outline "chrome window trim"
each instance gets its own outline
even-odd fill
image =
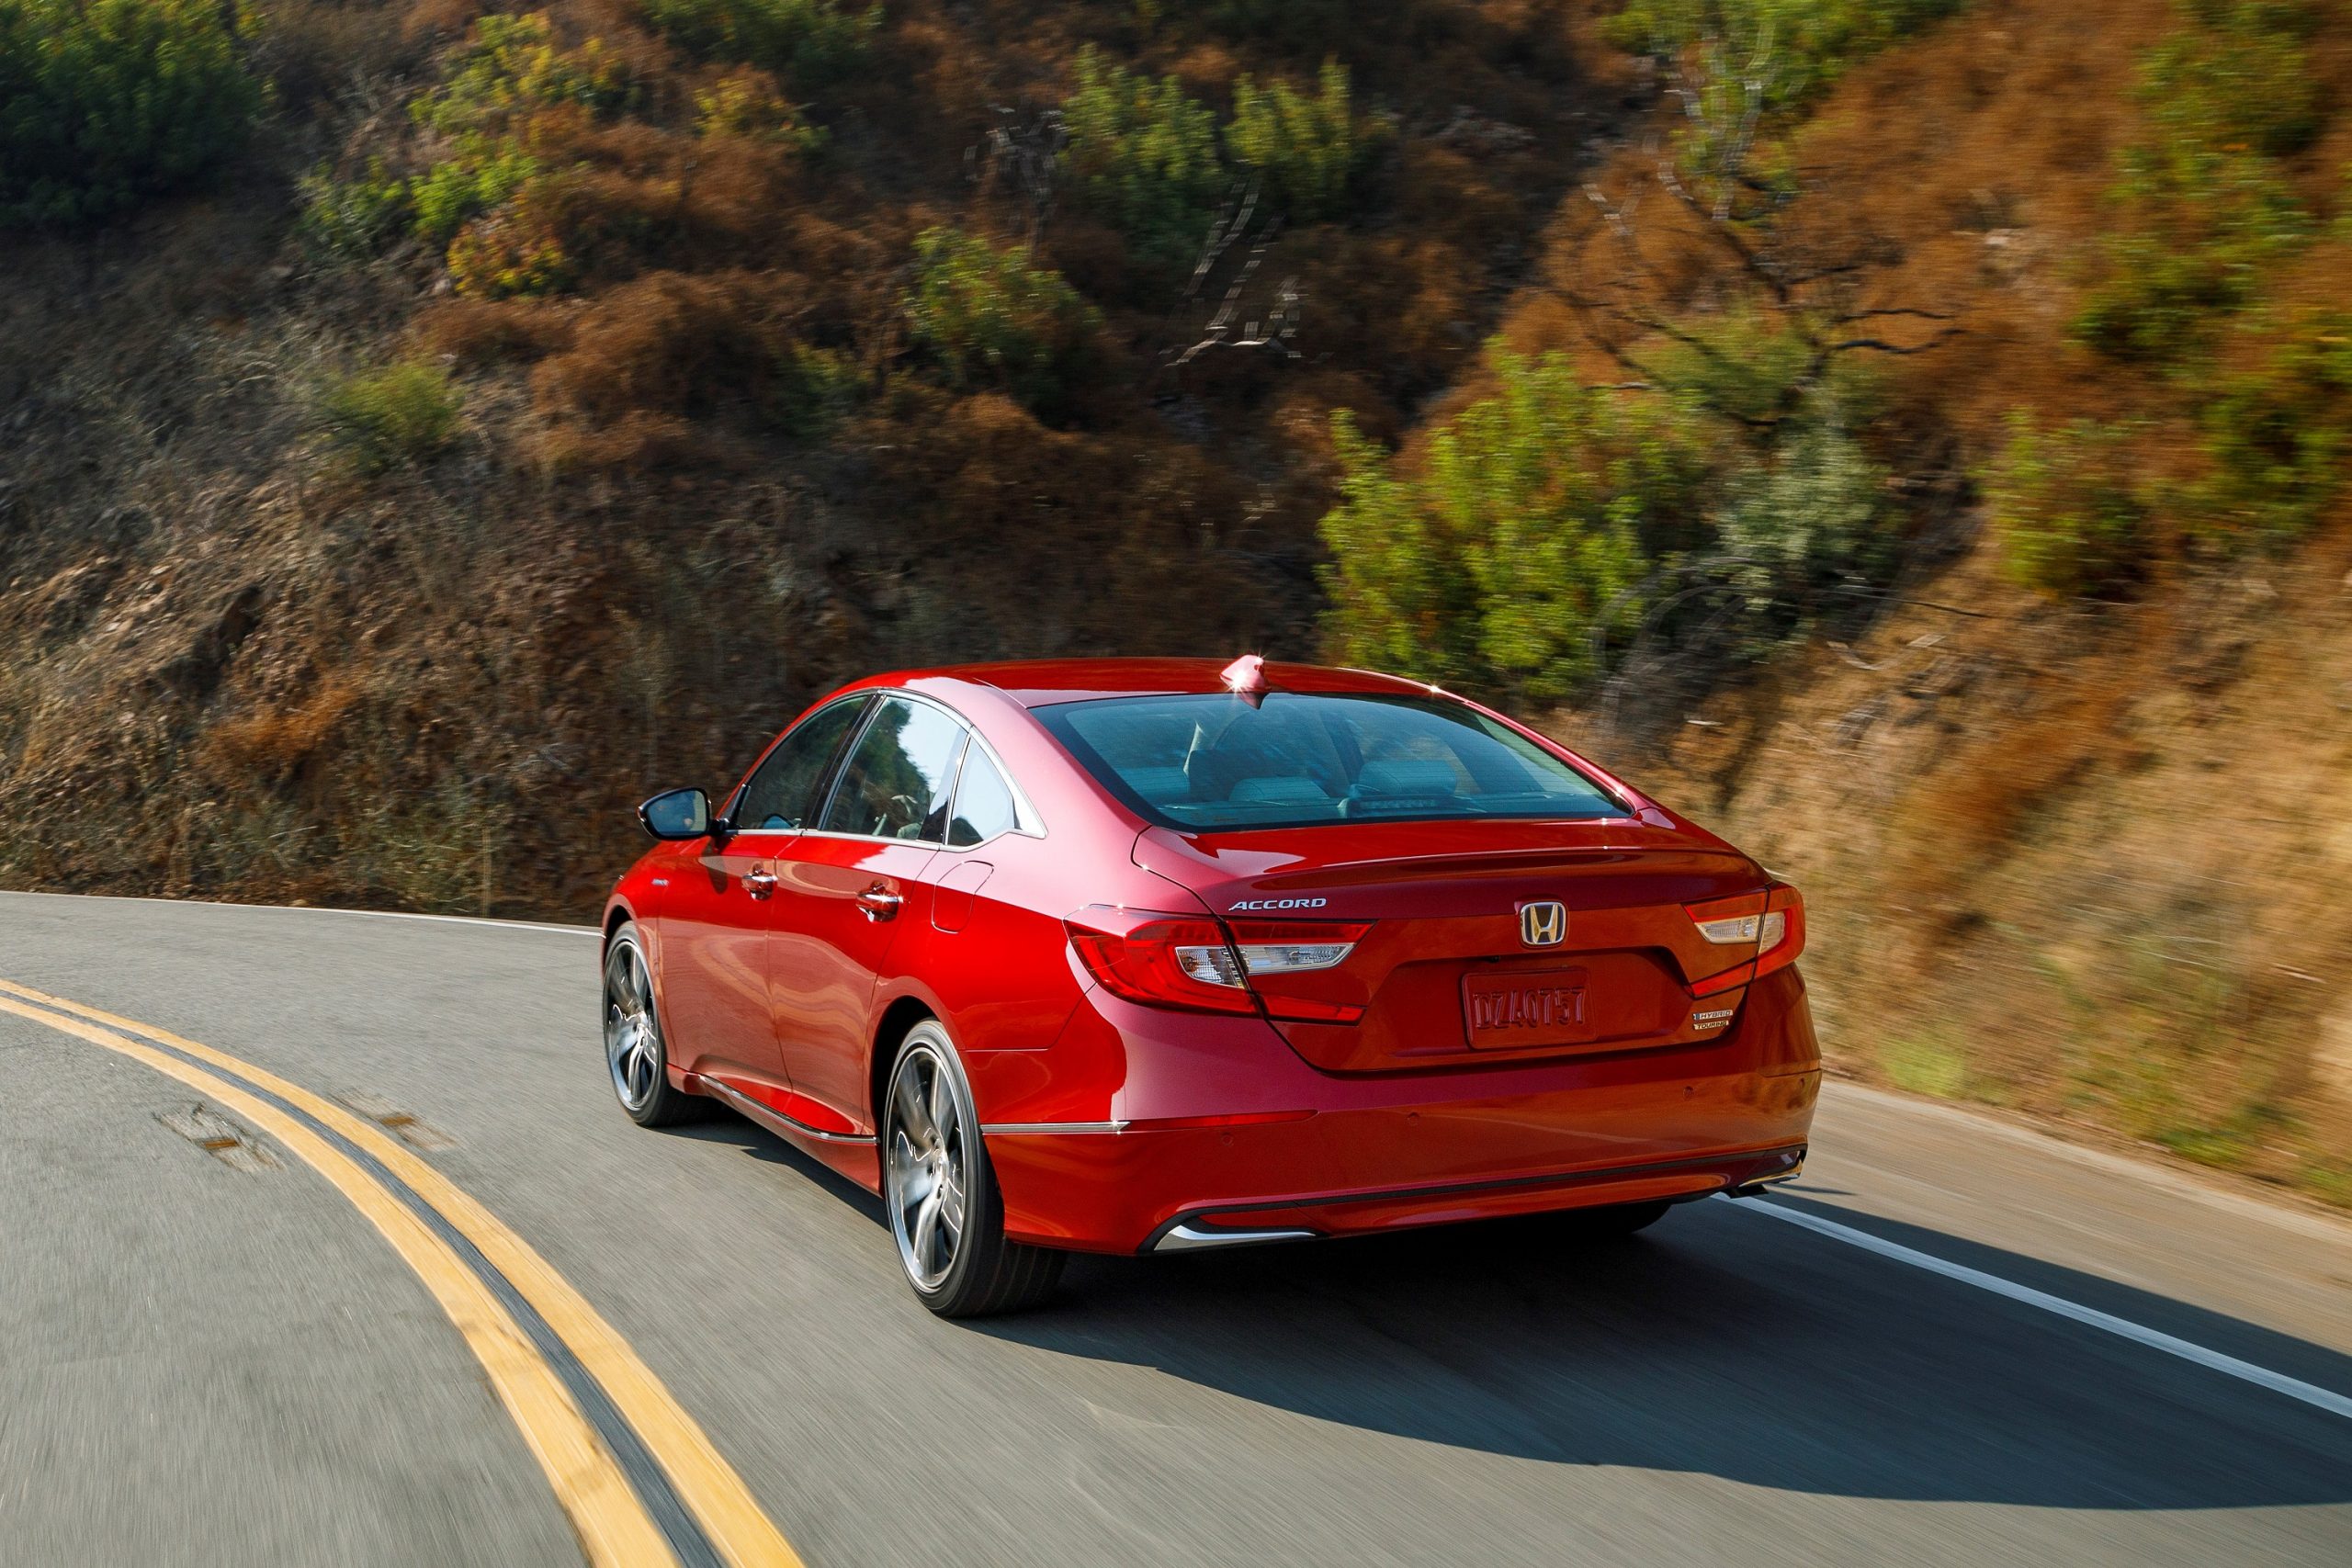
[[[914,844],[957,854],[969,854],[1006,837],[1018,836],[1043,840],[1049,835],[1042,818],[999,753],[967,716],[939,699],[903,688],[873,688],[860,695],[878,695],[885,701],[894,696],[932,707],[964,729],[967,744],[959,751],[948,798],[951,822],[956,791],[960,790],[964,766],[972,742],[978,744],[998,772],[1013,798],[1016,826],[968,846],[923,840],[910,840],[814,828],[763,831],[885,844]],[[854,731],[828,781],[824,799],[813,818],[820,822],[830,807],[846,764],[878,713],[883,702],[877,701]]]
[[[732,828],[732,816],[765,763],[792,736],[832,708],[851,702],[868,706],[874,694],[872,688],[843,694],[820,705],[775,738],[770,746],[763,750],[727,800],[725,810],[718,815],[718,821],[730,825],[727,839],[754,835],[797,834],[803,829]],[[820,781],[827,802],[842,761],[847,757],[847,748],[840,747]],[[850,731],[851,744],[863,734],[865,720],[861,719]]]
[[[821,705],[778,737],[759,756],[727,801],[726,810],[717,820],[727,822],[765,762],[790,736],[834,706],[854,702],[871,708],[854,727],[821,782],[823,795],[811,818],[820,820],[839,783],[842,766],[865,735],[883,700],[895,696],[933,707],[964,729],[968,742],[958,753],[949,796],[951,823],[955,795],[959,789],[971,742],[977,742],[1008,788],[1014,804],[1015,826],[968,846],[813,828],[730,828],[725,841],[746,838],[793,839],[808,836],[886,844],[912,843],[961,855],[983,849],[1003,838],[1016,836],[1043,840],[1048,837],[1048,829],[1012,771],[976,725],[951,705],[931,695],[899,687],[871,687],[846,694]]]

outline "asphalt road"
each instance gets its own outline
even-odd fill
[[[1844,1229],[1829,1235],[1720,1200],[1686,1207],[1635,1240],[1596,1247],[1526,1223],[1301,1248],[1077,1264],[1046,1310],[976,1326],[937,1323],[904,1290],[876,1203],[739,1120],[663,1134],[634,1129],[611,1103],[595,1030],[595,941],[588,932],[301,911],[0,895],[0,979],[178,1033],[406,1128],[422,1158],[522,1236],[634,1348],[808,1563],[820,1564],[2012,1563],[2347,1564],[2352,1540],[2352,1228],[1941,1109],[1831,1086],[1806,1180],[1773,1203]],[[454,1320],[355,1204],[279,1138],[146,1063],[13,1012],[0,1012],[0,1564],[578,1564],[575,1527]],[[204,1102],[231,1133],[165,1124]]]

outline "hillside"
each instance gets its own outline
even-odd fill
[[[758,740],[829,684],[879,666],[1033,654],[1242,649],[1398,667],[1509,705],[1723,829],[1808,889],[1816,1003],[1833,1060],[1853,1073],[2075,1122],[2352,1204],[2352,922],[2324,915],[2352,893],[2352,526],[2343,491],[2352,413],[2352,18],[2339,0],[1216,0],[1212,4],[774,0],[261,0],[233,37],[209,4],[95,5],[96,60],[172,60],[181,124],[69,138],[47,106],[99,101],[61,0],[0,1],[0,847],[5,886],[578,918],[633,848],[628,805],[662,784],[725,782]]]

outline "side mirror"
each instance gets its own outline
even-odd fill
[[[697,787],[669,791],[654,795],[639,806],[636,812],[640,824],[653,839],[664,840],[682,840],[706,837],[711,830],[710,801],[705,792]]]

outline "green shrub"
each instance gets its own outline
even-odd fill
[[[2345,485],[2347,457],[2352,457],[2352,317],[2332,314],[2307,323],[2257,368],[2222,379],[2199,416],[2210,471],[2189,496],[2194,523],[2208,536],[2257,544],[2292,539],[2313,525]]]
[[[1595,634],[1634,626],[1645,606],[1635,591],[1655,562],[1645,538],[1679,536],[1702,505],[1709,457],[1702,432],[1686,412],[1660,399],[1627,399],[1583,386],[1563,355],[1532,361],[1498,352],[1492,361],[1499,389],[1464,410],[1431,434],[1424,459],[1409,473],[1357,433],[1344,411],[1334,418],[1342,498],[1319,525],[1333,559],[1322,576],[1332,604],[1326,625],[1336,656],[1534,702],[1563,697],[1595,673]]]
[[[911,336],[958,388],[1002,387],[1041,412],[1059,412],[1087,368],[1100,318],[1057,272],[1030,266],[1028,253],[1019,245],[998,249],[983,238],[949,228],[934,228],[922,234],[917,242],[915,284],[903,303]]]
[[[1759,659],[1853,603],[1839,596],[1878,581],[1894,560],[1898,540],[1889,523],[1885,471],[1856,440],[1835,397],[1818,393],[1780,433],[1768,457],[1733,471],[1713,547],[1725,579],[1744,595],[1747,615],[1737,626],[1738,654]]]
[[[1348,70],[1329,59],[1321,69],[1317,94],[1308,96],[1281,80],[1261,89],[1248,74],[1238,78],[1234,89],[1235,109],[1226,134],[1227,146],[1237,162],[1258,172],[1264,183],[1264,194],[1280,209],[1306,220],[1334,217],[1343,209],[1348,185],[1359,159]]]
[[[243,65],[230,8],[214,0],[0,0],[0,226],[95,220],[196,177],[240,148],[266,94]]]
[[[407,360],[344,379],[328,392],[322,406],[322,422],[331,438],[363,472],[379,472],[398,464],[421,460],[447,446],[455,436],[462,399],[446,371],[429,361]]]
[[[824,0],[642,0],[648,22],[680,47],[707,58],[729,60],[789,73],[804,85],[839,78],[861,65],[883,17],[878,5],[858,12]]]
[[[297,183],[303,205],[299,228],[307,243],[326,254],[354,259],[372,254],[412,223],[414,210],[408,181],[390,175],[382,158],[372,158],[367,175],[352,181],[336,180],[329,168],[322,167]]]
[[[776,143],[808,152],[821,145],[826,138],[822,130],[806,123],[797,107],[775,91],[772,77],[762,72],[747,70],[730,73],[695,93],[697,134],[705,137],[728,136]]]
[[[1075,61],[1076,87],[1061,107],[1069,145],[1065,156],[1081,201],[1119,227],[1147,265],[1188,266],[1203,248],[1211,221],[1230,181],[1219,160],[1215,118],[1210,110],[1187,96],[1172,75],[1157,82],[1108,63],[1090,46]]]
[[[443,85],[413,101],[409,110],[416,122],[452,136],[510,120],[520,111],[571,102],[606,114],[627,107],[635,91],[618,58],[599,39],[592,38],[576,50],[566,51],[555,43],[551,23],[545,13],[509,15],[492,13],[476,20],[465,49],[446,67]]]
[[[2122,179],[2113,194],[2124,220],[2106,248],[2104,275],[2089,292],[2073,327],[2077,338],[2113,358],[2152,364],[2176,364],[2208,347],[2222,319],[2258,300],[2266,269],[2303,244],[2316,226],[2284,178],[2277,159],[2305,146],[2320,128],[2319,101],[2306,41],[2312,24],[2312,7],[2296,0],[2195,0],[2183,6],[2184,27],[2142,62],[2140,92],[2152,133],[2122,155]]]
[[[770,419],[786,434],[804,440],[822,439],[855,405],[865,388],[865,377],[844,354],[797,342],[779,359],[763,403]]]
[[[1792,109],[1822,90],[1849,65],[1961,9],[1967,0],[1631,0],[1607,25],[1608,37],[1625,49],[1670,58],[1704,40],[1720,44],[1738,74],[1761,62],[1769,109]]]
[[[2000,547],[2003,570],[2013,581],[2044,593],[2064,597],[2127,585],[2143,574],[2154,547],[2150,513],[2140,493],[2129,445],[2134,432],[2079,419],[2048,433],[2039,428],[2026,411],[2011,412],[2008,438],[1993,466],[1985,487],[1992,525]]]
[[[443,244],[453,239],[467,221],[506,200],[541,172],[539,163],[515,142],[475,134],[467,136],[455,154],[409,180],[407,189],[413,230],[419,236]]]

